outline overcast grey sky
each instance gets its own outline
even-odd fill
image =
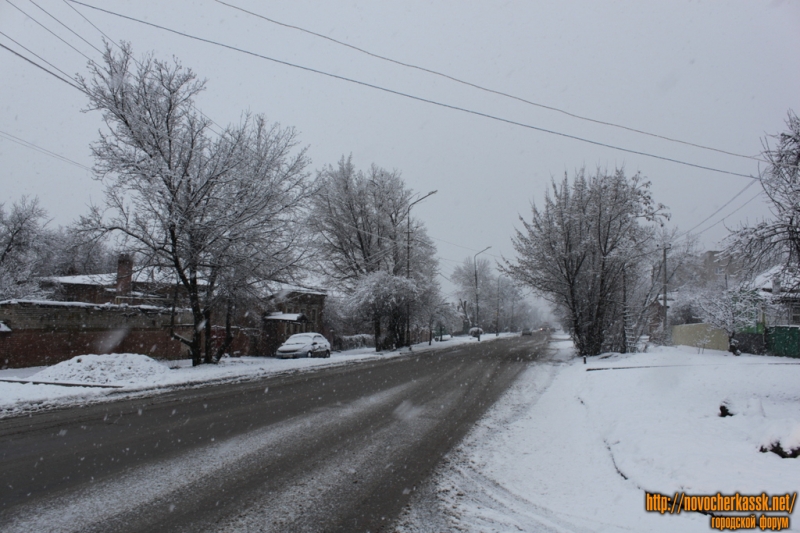
[[[449,1],[229,1],[270,18],[309,29],[373,52],[569,112],[744,155],[758,155],[765,135],[783,131],[787,110],[800,111],[800,2],[747,0],[735,1]],[[689,230],[729,200],[751,180],[607,148],[417,101],[209,45],[73,4],[76,9],[112,38],[131,42],[138,56],[152,50],[159,59],[175,56],[209,82],[197,105],[220,125],[238,121],[244,111],[266,114],[270,120],[298,128],[316,170],[352,152],[356,165],[364,169],[372,163],[401,171],[409,187],[424,193],[437,188],[439,193],[414,207],[414,215],[424,220],[438,247],[443,273],[487,245],[494,256],[514,254],[509,242],[519,214],[528,217],[531,201],[540,203],[549,180],[580,168],[624,166],[628,173],[640,171],[652,181],[654,198],[670,207],[676,226]],[[85,0],[89,4],[292,63],[544,129],[741,174],[757,174],[757,162],[595,124],[460,85],[437,76],[382,61],[313,36],[261,20],[215,2]],[[101,187],[87,171],[12,142],[7,133],[91,167],[90,145],[101,126],[99,113],[81,113],[87,102],[83,94],[0,48],[0,201],[9,202],[24,194],[38,196],[57,224],[69,224],[92,202],[102,201]],[[38,20],[91,59],[99,60],[99,54],[29,0],[0,0],[0,42],[42,63],[10,40],[9,36],[70,75],[85,73],[87,59],[36,24]],[[739,208],[761,190],[756,183],[697,231],[724,220],[701,235],[701,243],[709,250],[740,222],[769,215],[760,197]],[[62,0],[35,0],[38,5],[99,49],[102,35]]]

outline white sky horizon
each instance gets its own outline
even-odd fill
[[[764,137],[783,131],[788,110],[800,111],[800,3],[773,1],[688,2],[481,2],[316,2],[232,0],[233,4],[274,19],[308,29],[376,53],[572,113],[749,156],[759,155]],[[511,239],[520,215],[529,218],[531,201],[540,205],[550,180],[579,169],[624,167],[629,175],[639,171],[651,180],[654,199],[668,206],[673,216],[670,224],[687,231],[717,210],[748,184],[750,178],[728,175],[607,148],[429,104],[238,53],[62,1],[36,0],[49,15],[28,0],[0,0],[0,43],[43,63],[8,38],[12,38],[69,74],[86,74],[87,59],[37,25],[37,20],[96,62],[101,54],[49,16],[53,16],[100,49],[103,36],[69,6],[73,7],[114,40],[130,41],[137,56],[152,52],[159,59],[177,58],[208,82],[196,105],[222,126],[239,121],[243,112],[263,113],[272,121],[297,128],[316,171],[350,153],[359,169],[373,164],[401,171],[408,186],[419,192],[440,191],[413,208],[413,215],[424,221],[438,249],[442,273],[449,276],[455,266],[490,244],[486,258],[514,257]],[[757,162],[607,127],[467,87],[427,73],[382,61],[317,37],[261,20],[213,1],[197,3],[114,0],[98,3],[89,4],[285,61],[500,118],[634,150],[746,175],[758,174]],[[2,202],[9,204],[23,195],[37,196],[57,226],[71,223],[93,203],[102,203],[102,187],[87,171],[12,142],[9,134],[92,167],[90,148],[103,124],[99,112],[82,113],[88,102],[83,94],[0,48],[0,149]],[[703,248],[716,249],[729,228],[770,215],[756,183],[699,228]]]

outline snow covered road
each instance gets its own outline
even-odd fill
[[[455,444],[526,366],[541,346],[541,339],[515,338],[422,354],[331,368],[251,382],[172,392],[149,398],[101,404],[4,420],[0,428],[0,468],[4,473],[0,529],[7,531],[375,531],[388,526],[443,455]]]

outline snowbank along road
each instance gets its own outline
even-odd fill
[[[8,532],[247,531],[384,531],[437,463],[529,363],[545,351],[547,339],[542,335],[460,346],[449,350],[306,372],[299,375],[179,391],[148,398],[62,410],[0,421],[0,468],[3,473],[0,509],[0,530]]]

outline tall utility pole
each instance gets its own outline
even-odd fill
[[[491,248],[491,246],[489,246],[475,254],[473,258],[475,277],[476,303],[476,322],[475,327],[480,328],[479,313],[479,295],[478,278],[476,258],[480,254]],[[478,335],[478,340],[480,340],[480,332]]]
[[[426,195],[409,204],[407,211],[407,279],[410,279],[410,257],[411,253],[410,226],[410,215],[411,207],[432,195],[437,193],[438,189],[430,192]],[[406,342],[409,347],[411,345],[410,330],[411,317],[410,310],[410,302],[407,300],[407,310],[406,319],[407,323],[406,334]]]

